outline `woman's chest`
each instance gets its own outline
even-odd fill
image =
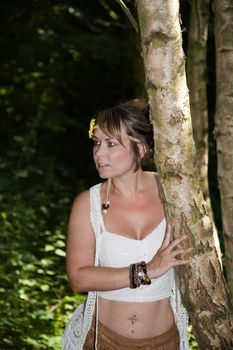
[[[101,233],[100,238],[99,260],[100,266],[117,267],[124,267],[136,262],[143,260],[147,262],[150,261],[160,247],[163,241],[164,236],[166,227],[166,222],[164,218],[159,224],[145,239],[141,240],[132,239],[121,235],[121,234],[105,231]]]
[[[106,215],[103,216],[104,226],[106,231],[115,232],[132,239],[142,240],[147,237],[162,220],[164,217],[164,210],[157,192],[155,193],[154,188],[149,188],[144,191],[139,191],[136,196],[123,196],[113,192],[110,197],[110,207]],[[101,193],[100,199],[102,204],[104,197],[104,193]]]

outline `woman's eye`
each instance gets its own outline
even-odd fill
[[[116,143],[112,141],[108,141],[107,146],[110,147],[110,148],[115,146],[116,144]]]
[[[96,146],[100,146],[101,142],[100,144],[100,141],[96,140],[93,140],[93,145]]]

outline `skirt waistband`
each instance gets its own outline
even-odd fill
[[[104,340],[114,343],[116,347],[121,347],[128,348],[126,347],[137,348],[139,345],[142,349],[160,347],[167,344],[176,342],[178,347],[179,339],[178,332],[177,328],[175,324],[167,331],[160,335],[150,338],[145,338],[135,339],[126,337],[118,334],[104,325],[99,321],[98,326],[99,324],[98,331],[99,336]],[[169,347],[165,348],[169,350]],[[176,349],[174,347],[170,349]]]

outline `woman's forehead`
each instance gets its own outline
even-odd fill
[[[119,132],[116,133],[108,131],[109,130],[103,130],[97,123],[94,127],[93,132],[93,136],[99,137],[100,136],[105,136],[109,138],[109,137],[114,138],[121,138],[125,136],[127,136],[126,129],[123,125],[120,130],[120,135]]]

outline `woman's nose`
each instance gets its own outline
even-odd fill
[[[105,151],[104,146],[105,145],[101,144],[97,146],[94,152],[96,156],[98,156],[103,155]]]

